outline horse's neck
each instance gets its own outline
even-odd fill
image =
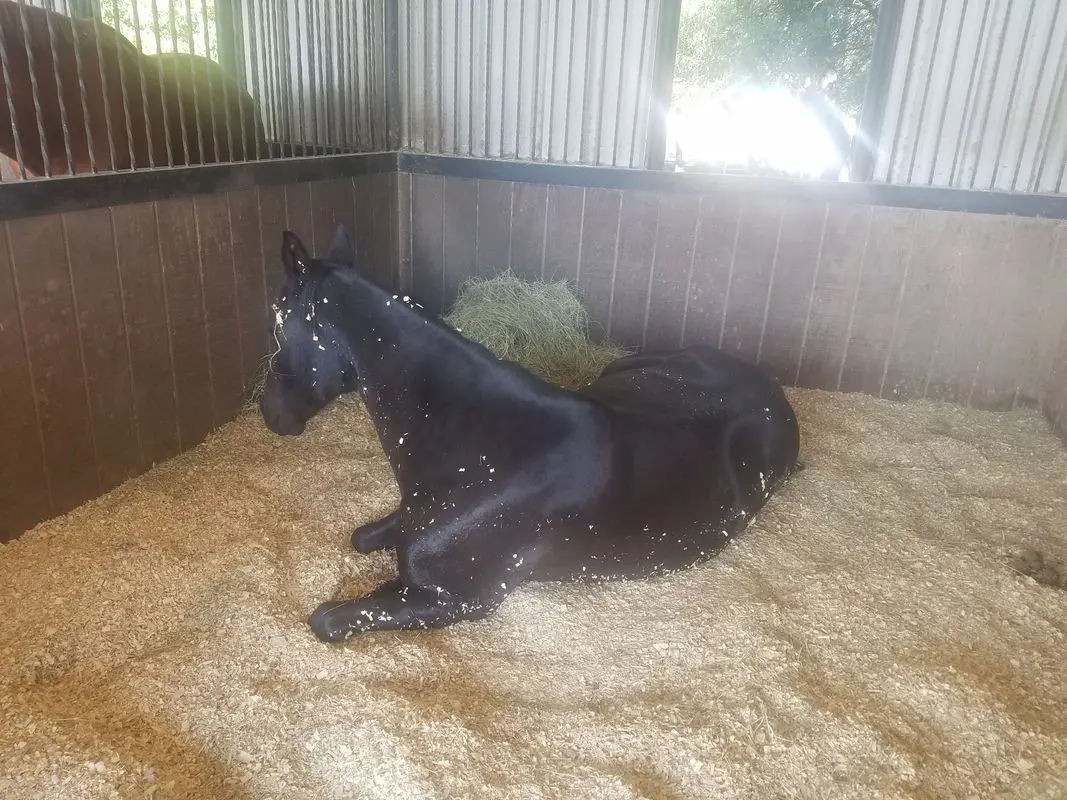
[[[403,296],[395,297],[355,277],[338,326],[353,357],[364,400],[387,455],[402,483],[410,454],[432,448],[437,452],[451,452],[463,443],[450,441],[461,434],[467,443],[477,432],[453,423],[457,419],[479,415],[481,409],[528,402],[532,392],[548,389],[529,376],[505,367],[484,349],[410,307]]]

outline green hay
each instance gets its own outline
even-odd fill
[[[526,281],[507,271],[497,276],[486,279],[471,279],[464,285],[454,305],[444,320],[468,338],[484,346],[500,358],[517,363],[547,382],[569,388],[577,388],[595,380],[606,365],[629,352],[609,341],[595,342],[590,337],[590,318],[580,299],[565,280],[553,282]]]

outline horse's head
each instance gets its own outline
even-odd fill
[[[354,252],[347,232],[342,224],[338,229],[328,255],[324,258],[311,258],[300,239],[290,231],[283,232],[282,257],[286,279],[272,308],[270,323],[270,341],[272,346],[265,383],[260,399],[260,410],[268,428],[279,435],[300,435],[304,430],[307,422],[341,394],[358,388],[352,357],[337,330],[342,305],[340,297],[329,297],[325,286],[339,283],[329,278],[339,272],[354,269]]]

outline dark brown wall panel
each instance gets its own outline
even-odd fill
[[[241,327],[237,299],[237,289],[227,195],[202,195],[193,199],[197,231],[199,268],[204,300],[205,328],[208,348],[214,411],[213,426],[219,426],[232,419],[244,402],[244,388],[242,354],[239,344]]]
[[[410,292],[412,281],[412,175],[400,172],[397,176],[397,219],[398,241],[398,265],[399,273],[396,287],[399,291]]]
[[[819,263],[817,267],[804,335],[798,384],[807,387],[837,389],[851,332],[859,278],[872,215],[870,206],[831,206],[823,233]]]
[[[64,224],[71,261],[71,277],[86,376],[92,428],[95,435],[98,474],[101,491],[110,489],[137,473],[142,461],[139,448],[130,353],[128,345],[124,306],[111,219],[108,208],[64,214]]]
[[[535,280],[540,278],[544,263],[547,211],[548,187],[534,184],[516,183],[513,190],[512,207],[512,228],[510,261],[513,272],[527,280]]]
[[[610,320],[617,247],[620,229],[621,194],[619,190],[595,188],[586,190],[577,283],[578,288],[596,330],[606,331]]]
[[[549,186],[547,192],[547,215],[543,272],[543,277],[547,280],[555,280],[564,278],[574,281],[577,277],[582,215],[584,202],[584,189],[570,186]]]
[[[477,226],[476,273],[485,276],[493,275],[510,268],[511,246],[511,212],[513,183],[490,180],[478,180],[477,185]]]
[[[651,349],[666,349],[679,347],[682,342],[687,310],[687,301],[694,265],[695,242],[700,210],[700,199],[698,195],[663,196],[660,203],[658,227],[655,242],[647,317],[643,336],[644,346]]]
[[[615,340],[627,346],[640,346],[643,338],[649,295],[649,274],[654,255],[659,216],[660,198],[658,194],[647,192],[626,192],[622,198],[615,283],[608,334]]]
[[[700,208],[688,302],[684,340],[685,344],[704,344],[718,347],[722,340],[727,296],[737,238],[741,199],[735,195],[702,196]]]
[[[155,208],[151,203],[114,207],[111,211],[115,234],[117,264],[122,286],[133,388],[134,410],[141,451],[140,469],[146,469],[171,457],[181,450],[167,303],[164,290]]]
[[[0,227],[0,362],[3,366],[3,378],[0,382],[0,425],[4,438],[4,456],[0,461],[0,542],[16,536],[53,512],[42,446],[41,428],[37,412],[30,369],[20,316],[19,299],[9,257],[7,225],[3,223]]]
[[[450,177],[444,179],[443,237],[444,297],[444,308],[448,307],[455,299],[465,281],[475,274],[477,257],[478,209],[478,181]]]
[[[202,441],[212,429],[216,417],[215,411],[199,258],[195,214],[192,198],[157,202],[157,214],[170,335],[176,390],[181,448],[187,449]]]
[[[396,287],[396,185],[395,176],[383,173],[369,175],[372,200],[372,212],[371,223],[372,227],[371,250],[374,265],[372,273],[381,285],[388,287]]]
[[[370,175],[353,177],[351,185],[353,208],[353,227],[352,234],[360,267],[372,275],[376,275],[376,253],[374,249],[374,239],[375,199]]]
[[[758,195],[742,201],[733,258],[733,265],[725,303],[722,348],[726,351],[753,363],[759,360],[765,319],[773,274],[781,223],[782,203],[777,197]]]
[[[311,254],[317,254],[318,247],[312,206],[311,183],[302,183],[284,187],[284,191],[287,223],[289,228],[299,236]],[[281,231],[278,235],[280,253],[280,241]]]
[[[98,492],[100,486],[96,468],[97,462],[83,358],[62,221],[59,216],[46,216],[8,222],[10,252],[22,313],[23,330],[30,367],[34,379],[44,452],[55,513],[64,513]]]
[[[260,214],[260,238],[262,243],[268,304],[275,302],[281,286],[284,281],[284,273],[281,259],[282,235],[284,230],[291,229],[285,187],[268,187],[257,189]]]
[[[783,203],[774,272],[770,284],[759,364],[778,380],[787,384],[794,384],[798,378],[804,335],[823,238],[824,226],[828,211],[825,205],[788,200]]]
[[[443,241],[444,201],[444,179],[438,176],[414,175],[412,179],[412,279],[411,294],[434,314],[443,311]]]
[[[242,372],[241,376],[242,386],[246,392],[257,378],[268,346],[268,310],[269,302],[266,291],[265,261],[260,230],[259,206],[255,189],[229,193],[227,197],[234,274],[235,280]]]

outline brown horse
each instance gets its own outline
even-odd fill
[[[16,160],[19,149],[28,175],[60,175],[161,166],[251,160],[266,154],[264,129],[254,99],[212,60],[187,54],[144,55],[114,28],[90,19],[74,19],[55,12],[7,0],[0,0],[0,45],[5,53],[5,67],[0,73],[0,154]]]

